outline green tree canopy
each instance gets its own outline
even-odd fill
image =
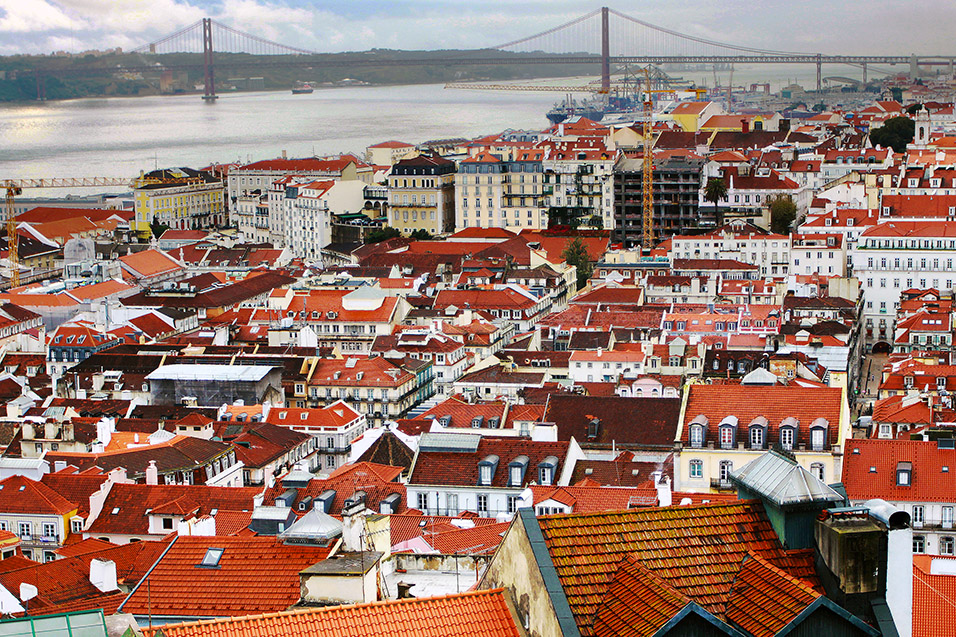
[[[411,233],[410,237],[417,240],[430,240],[435,238],[431,233],[424,229],[417,229]]]
[[[887,119],[883,126],[870,131],[870,140],[872,144],[887,147],[892,147],[895,152],[899,153],[905,151],[906,146],[913,140],[915,132],[915,122],[908,117],[901,116]]]
[[[379,229],[372,230],[366,234],[365,241],[366,244],[374,244],[402,235],[398,229],[389,226],[385,226]]]
[[[593,269],[587,249],[580,237],[575,237],[568,240],[562,255],[566,263],[577,268],[577,289],[579,290],[584,288],[591,276]]]
[[[770,223],[771,231],[778,234],[787,234],[791,231],[791,226],[796,218],[797,208],[793,201],[789,197],[781,195],[773,199],[770,205],[771,218]]]
[[[155,238],[159,239],[164,232],[169,229],[168,225],[163,224],[157,220],[154,219],[150,224],[150,228],[152,233]]]

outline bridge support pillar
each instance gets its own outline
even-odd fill
[[[38,69],[36,72],[35,70],[36,92],[36,97],[37,101],[46,101],[45,78]]]
[[[862,65],[862,82],[864,86],[867,84],[867,64],[865,61]]]
[[[917,79],[919,74],[918,67],[918,59],[915,55],[911,55],[910,60],[910,79],[913,80]]]
[[[609,11],[608,7],[601,7],[601,14],[601,92],[605,94],[609,93],[610,87],[610,64],[609,60],[610,56],[609,35]]]
[[[203,18],[202,23],[203,32],[204,78],[204,90],[203,101],[212,102],[218,98],[215,92],[213,56],[212,27],[210,18]]]
[[[822,62],[820,61],[821,55],[817,53],[816,72],[816,91],[819,92],[822,90]]]

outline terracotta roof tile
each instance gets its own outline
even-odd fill
[[[726,617],[728,621],[738,626],[754,637],[772,637],[788,625],[810,604],[821,595],[805,582],[792,576],[756,554],[749,553],[732,586],[727,604]]]
[[[300,599],[299,571],[324,560],[331,548],[302,545],[285,545],[278,538],[268,537],[179,536],[152,569],[148,577],[149,586],[140,585],[123,605],[122,611],[139,615],[147,614],[184,617],[195,616],[235,616],[261,612],[273,612],[287,609]],[[209,549],[214,547],[224,549],[217,568],[197,568]],[[263,577],[262,564],[269,564],[268,577]]]
[[[516,637],[520,635],[501,588],[440,597],[398,600],[322,608],[305,609],[225,620],[205,621],[163,626],[161,630],[166,637],[257,637],[280,634],[286,637],[379,637],[386,634],[392,637]],[[158,628],[144,630],[146,637],[157,637]]]
[[[913,602],[913,637],[941,637],[941,618],[951,619],[956,611],[956,576],[950,575],[932,574],[932,562],[938,560],[952,563],[955,559],[931,556],[914,555]]]
[[[905,440],[854,439],[847,441],[843,464],[843,481],[849,498],[853,501],[865,501],[876,497],[892,502],[956,502],[956,481],[951,477],[956,470],[956,449],[939,449],[935,441]],[[900,463],[909,463],[911,467],[910,486],[897,486],[897,469]]]
[[[804,577],[805,560],[796,559],[784,550],[759,502],[748,500],[695,506],[635,509],[605,513],[546,516],[538,520],[554,565],[581,633],[585,637],[596,634],[592,620],[603,602],[613,576],[624,558],[632,554],[649,570],[680,594],[689,598],[711,613],[721,614],[745,555],[750,551],[789,571],[799,568],[795,575]]]
[[[660,629],[692,600],[678,592],[650,571],[633,555],[627,555],[614,575],[594,617],[594,634],[598,637],[650,637],[657,634]]]

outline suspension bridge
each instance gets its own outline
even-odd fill
[[[564,23],[535,34],[491,48],[471,51],[436,52],[426,56],[405,55],[389,58],[358,53],[332,55],[290,46],[247,33],[208,17],[132,51],[142,61],[103,67],[76,67],[36,70],[37,99],[45,99],[45,76],[62,76],[89,73],[151,73],[160,68],[165,71],[185,71],[203,78],[203,98],[208,101],[216,99],[216,70],[243,68],[308,67],[357,69],[396,66],[450,66],[589,64],[600,67],[600,89],[605,92],[610,88],[612,65],[670,65],[795,64],[816,65],[816,90],[823,89],[822,65],[853,65],[862,68],[862,82],[866,84],[868,67],[872,65],[907,65],[910,76],[915,78],[921,65],[946,65],[951,76],[956,56],[840,55],[773,50],[723,42],[658,26],[607,7],[602,7]],[[202,54],[183,60],[156,62],[150,56],[176,53]]]

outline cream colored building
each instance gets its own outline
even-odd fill
[[[731,472],[744,466],[770,449],[780,449],[793,455],[797,463],[827,484],[839,482],[842,476],[842,451],[847,440],[852,437],[850,416],[844,387],[807,387],[777,384],[777,378],[761,367],[745,377],[740,385],[691,384],[686,388],[675,446],[679,450],[675,462],[675,490],[701,493],[733,489],[730,479]]]
[[[395,140],[391,140],[366,147],[366,161],[374,166],[392,166],[400,160],[412,156],[416,151],[416,147],[412,144]]]
[[[397,162],[388,177],[389,194],[388,224],[407,235],[417,230],[423,230],[435,235],[453,231],[455,221],[455,179],[456,167],[454,162],[436,155],[420,155]]]

